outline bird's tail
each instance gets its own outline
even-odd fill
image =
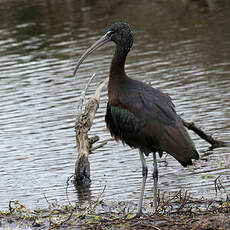
[[[167,126],[165,130],[165,135],[166,135],[164,139],[165,141],[164,145],[165,147],[165,151],[174,157],[181,165],[185,167],[192,164],[192,159],[199,159],[199,155],[192,140],[189,135],[185,129],[183,125],[179,127],[175,128],[171,126]]]

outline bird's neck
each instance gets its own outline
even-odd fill
[[[108,91],[109,101],[113,101],[117,99],[118,97],[117,95],[119,90],[118,90],[121,85],[128,79],[127,75],[125,73],[125,63],[127,55],[129,51],[124,48],[117,46],[113,57],[110,69],[109,81],[108,86]]]
[[[130,50],[125,49],[125,47],[124,47],[117,45],[115,51],[112,61],[110,69],[110,77],[117,76],[115,77],[120,77],[125,76],[125,63],[127,55],[129,51]]]

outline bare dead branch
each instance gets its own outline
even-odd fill
[[[99,144],[99,145],[92,148],[91,149],[91,153],[89,154],[92,154],[92,152],[99,148],[103,147],[104,146],[109,142],[107,141],[103,141],[103,142]]]
[[[97,136],[90,137],[89,140],[90,144],[92,145],[98,141],[99,141],[100,137],[99,139],[99,136],[95,135]]]
[[[94,96],[90,98],[88,102],[85,107],[85,111],[83,113],[82,109],[82,105],[85,97],[86,91],[88,89],[89,85],[93,78],[94,78],[95,74],[94,74],[89,81],[84,91],[85,92],[82,92],[78,107],[76,119],[75,126],[76,139],[78,154],[77,160],[75,166],[75,180],[76,184],[84,184],[86,185],[90,183],[90,166],[88,158],[88,156],[90,152],[92,144],[95,140],[89,138],[88,136],[88,132],[93,124],[93,120],[95,116],[95,114],[99,106],[100,100],[100,95],[102,90],[106,83],[107,83],[108,79],[107,79],[100,84],[97,89]]]
[[[192,122],[188,122],[182,119],[182,121],[185,127],[194,132],[199,136],[210,144],[211,144],[212,148],[216,148],[221,147],[229,146],[229,143],[221,141],[215,139],[210,135],[206,134],[204,131],[199,128]]]
[[[68,182],[70,181],[73,176],[74,178],[74,175],[71,175],[71,176],[67,178],[66,182],[66,186],[65,191],[67,200],[70,206],[72,206],[72,205],[69,199],[68,192],[68,188],[70,183]]]
[[[94,73],[88,82],[84,90],[82,90],[80,98],[78,104],[77,109],[76,122],[78,121],[82,113],[82,108],[85,97],[86,92],[90,84],[96,75],[95,73]]]
[[[91,150],[90,154],[93,154],[93,150],[94,151],[99,148],[103,147],[105,145],[110,141],[114,141],[114,138],[111,138],[107,139],[103,141],[97,146],[91,148]]]
[[[95,93],[95,97],[98,101],[99,103],[100,101],[100,95],[103,88],[104,86],[105,88],[105,86],[108,82],[109,78],[107,78],[102,82],[101,82]]]

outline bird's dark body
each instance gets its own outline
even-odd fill
[[[180,118],[176,112],[170,97],[158,90],[153,88],[146,84],[129,78],[123,72],[123,77],[116,78],[115,82],[112,79],[109,83],[109,101],[107,105],[107,110],[105,119],[112,136],[133,148],[138,148],[148,156],[150,152],[154,152],[158,151],[160,154],[164,151],[168,153],[178,160],[184,167],[192,163],[191,159],[198,159],[198,154],[191,139],[186,131]]]

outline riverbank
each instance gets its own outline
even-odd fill
[[[140,217],[135,217],[136,206],[130,202],[114,202],[106,203],[105,201],[97,199],[96,201],[80,206],[76,203],[74,204],[58,205],[51,207],[52,205],[46,209],[33,210],[29,210],[18,201],[11,201],[9,204],[9,209],[5,211],[0,211],[0,229],[34,229],[38,230],[43,229],[124,229],[155,229],[168,230],[181,229],[185,230],[190,229],[196,230],[201,229],[230,229],[230,201],[228,197],[224,200],[198,199],[194,199],[185,193],[183,195],[180,190],[169,199],[160,198],[160,204],[156,213],[153,213],[153,205],[152,200],[148,200],[144,207],[144,212],[147,214]]]

